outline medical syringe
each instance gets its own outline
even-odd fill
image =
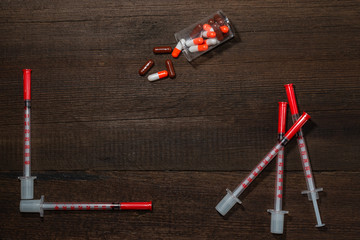
[[[275,145],[272,149],[258,164],[244,180],[240,183],[236,189],[232,192],[226,188],[227,194],[218,204],[215,208],[220,214],[224,216],[237,202],[241,205],[241,201],[238,198],[241,194],[262,171],[278,153],[281,148],[285,146],[306,122],[310,119],[310,115],[304,112],[300,118],[293,125],[286,133],[283,139],[279,143]]]
[[[31,127],[30,123],[31,111],[31,69],[23,69],[23,73],[24,95],[24,139],[23,162],[23,176],[19,177],[21,184],[21,199],[33,199],[34,187],[34,181],[36,178],[35,176],[31,176],[31,132],[30,134]]]
[[[64,211],[82,211],[111,210],[115,211],[128,210],[152,210],[152,202],[116,202],[112,203],[106,202],[44,202],[44,196],[42,195],[40,199],[34,200],[21,200],[20,207],[20,212],[32,212],[30,213],[38,212],[42,218],[45,210]]]
[[[308,190],[301,191],[302,194],[307,194],[309,201],[312,201],[314,208],[317,223],[316,227],[321,227],[326,226],[321,220],[319,209],[317,202],[319,198],[318,192],[323,190],[323,188],[316,188],[311,168],[309,155],[308,154],[306,145],[302,130],[300,129],[297,136],[297,141],[300,155],[304,172],[306,182]],[[299,116],[296,99],[293,87],[293,84],[286,84],[285,87],[287,96],[289,103],[290,108],[293,122],[297,121]]]
[[[282,210],[283,188],[283,182],[284,160],[284,146],[279,151],[277,156],[276,169],[275,191],[274,198],[274,209],[267,209],[271,214],[271,228],[270,226],[271,233],[279,234],[283,234],[284,219],[284,215],[289,212]],[[287,102],[279,102],[278,128],[278,141],[281,142],[281,140],[284,136],[286,125],[286,116]]]
[[[31,160],[30,151],[31,147],[30,140],[30,126],[31,90],[31,69],[24,69],[23,72],[24,94],[25,107],[24,118],[25,118],[24,125],[24,149],[23,172],[23,176],[18,178],[21,180],[21,191],[20,212],[39,213],[42,218],[45,210],[111,210],[152,210],[152,202],[116,202],[112,203],[96,202],[82,202],[78,203],[74,202],[44,202],[44,196],[42,195],[40,199],[33,199],[34,191],[34,186],[33,181],[37,177],[31,176]]]

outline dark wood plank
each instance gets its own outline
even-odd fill
[[[299,193],[305,186],[302,172],[286,172],[284,204],[284,209],[291,213],[285,217],[285,232],[283,236],[272,235],[269,230],[270,217],[266,210],[273,208],[273,193],[274,173],[266,173],[254,182],[255,186],[248,189],[241,198],[244,207],[236,206],[224,220],[213,208],[223,196],[227,187],[233,189],[247,173],[215,172],[211,173],[203,172],[113,172],[92,171],[88,172],[39,172],[35,193],[36,198],[44,193],[46,201],[154,201],[154,212],[51,212],[47,211],[43,220],[36,214],[20,214],[18,209],[19,199],[19,185],[16,181],[17,174],[1,173],[0,183],[4,187],[0,188],[2,211],[0,211],[1,226],[0,239],[19,239],[60,238],[77,239],[81,238],[98,239],[201,239],[286,239],[300,239],[310,237],[316,239],[357,239],[359,231],[359,211],[360,189],[349,183],[360,182],[359,172],[316,172],[317,186],[324,187],[325,192],[320,194],[320,208],[323,220],[328,226],[322,230],[314,228],[316,222],[311,203]]]
[[[32,152],[33,170],[79,170],[84,169],[131,170],[251,170],[271,148],[276,143],[277,113],[277,103],[273,103],[273,114],[267,116],[259,114],[253,119],[240,113],[233,116],[213,116],[177,118],[133,120],[76,122],[64,123],[33,124],[32,139]],[[360,150],[359,137],[360,122],[358,120],[359,111],[325,111],[310,113],[314,119],[304,127],[304,130],[312,165],[315,170],[341,170],[360,171],[360,165],[358,158]],[[0,156],[4,164],[3,170],[22,170],[22,126],[17,125],[1,126],[0,151]],[[287,170],[302,170],[296,143],[293,139],[286,148]]]

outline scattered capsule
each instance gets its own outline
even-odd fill
[[[165,70],[149,75],[148,78],[149,81],[154,81],[164,78],[168,76],[168,72]]]
[[[194,52],[205,51],[208,49],[208,45],[207,44],[203,44],[201,45],[191,46],[189,49],[190,52]]]
[[[151,69],[154,64],[154,61],[151,59],[149,60],[141,67],[139,71],[139,75],[143,76],[144,75]]]
[[[208,24],[204,24],[203,26],[203,30],[206,31],[212,31],[213,32],[214,31],[212,27]]]
[[[220,30],[224,33],[228,33],[229,29],[225,24],[224,26],[220,26]]]
[[[219,42],[217,39],[213,38],[209,39],[207,39],[204,41],[204,45],[205,44],[209,46],[218,44]]]
[[[185,40],[183,39],[181,39],[177,44],[175,48],[174,48],[172,52],[172,56],[175,58],[177,58],[181,52],[183,48],[184,43],[185,45]]]
[[[172,48],[169,46],[158,46],[160,47],[155,47],[153,48],[153,52],[157,54],[167,53],[171,53],[172,52]]]
[[[208,24],[211,25],[215,23],[215,20],[212,18],[211,17],[208,21]]]
[[[170,79],[171,78],[174,78],[176,76],[173,64],[171,60],[169,59],[168,58],[165,62],[167,70],[169,74]]]
[[[216,34],[216,38],[220,41],[222,41],[224,38],[222,31],[220,29],[220,25],[218,23],[214,23],[212,26]]]
[[[199,35],[202,30],[202,25],[200,24],[198,24],[192,31],[190,34],[191,39],[192,38],[195,38],[199,36]]]
[[[223,26],[225,23],[225,21],[219,14],[215,14],[217,15],[214,15],[214,20],[221,26]]]
[[[198,37],[200,38],[191,39],[185,42],[185,45],[189,47],[191,46],[198,45],[202,44],[204,40],[203,39],[202,37]]]
[[[203,31],[202,33],[202,37],[209,38],[215,38],[216,37],[216,33],[213,31]]]

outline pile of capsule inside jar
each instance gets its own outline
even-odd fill
[[[184,49],[188,48],[187,50],[192,53],[204,51],[208,50],[209,46],[216,45],[222,41],[229,31],[229,27],[226,25],[225,21],[219,14],[215,14],[212,18],[208,19],[206,23],[202,24],[197,24],[194,29],[190,33],[190,38],[186,40],[181,38],[177,46],[174,50],[178,47],[180,42]]]

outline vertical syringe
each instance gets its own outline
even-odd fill
[[[21,181],[21,199],[33,199],[34,189],[34,180],[37,177],[31,176],[31,131],[30,133],[31,127],[30,123],[31,111],[31,69],[23,69],[23,73],[24,95],[24,140],[23,163],[23,176],[19,177]]]
[[[314,208],[317,223],[316,227],[322,227],[326,225],[322,223],[318,206],[317,201],[319,198],[318,192],[323,190],[323,188],[316,188],[311,168],[309,155],[308,154],[306,145],[301,128],[298,133],[297,140],[299,150],[307,186],[307,190],[302,191],[302,194],[307,194],[309,201],[312,201]],[[293,84],[286,84],[285,87],[287,96],[289,103],[290,108],[293,122],[297,121],[299,117],[298,109],[294,91]]]
[[[283,187],[283,182],[284,160],[284,146],[279,151],[277,156],[276,171],[275,189],[274,204],[274,209],[270,209],[267,211],[271,213],[271,233],[279,234],[283,234],[284,218],[284,214],[288,214],[288,211],[282,211]],[[287,102],[279,102],[278,128],[278,141],[281,142],[281,139],[284,137],[286,124],[286,114]]]
[[[241,194],[251,183],[261,172],[270,162],[278,153],[281,148],[285,146],[288,142],[299,130],[307,121],[310,117],[305,111],[300,118],[293,125],[288,131],[279,143],[275,145],[272,149],[258,164],[244,180],[240,183],[236,189],[232,192],[227,188],[227,195],[220,201],[216,207],[216,209],[220,214],[224,216],[237,202],[241,205],[241,201],[238,198]]]

